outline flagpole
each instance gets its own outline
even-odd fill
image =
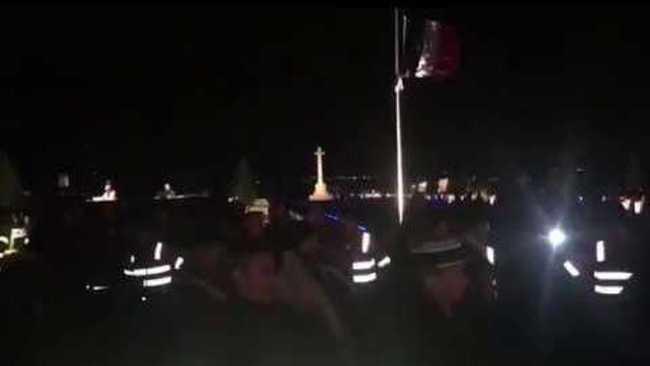
[[[395,102],[396,124],[396,134],[397,178],[397,196],[398,216],[399,224],[401,225],[403,221],[404,211],[404,181],[403,172],[402,149],[401,115],[401,93],[403,89],[403,84],[400,72],[399,56],[400,52],[399,42],[400,36],[400,28],[399,21],[400,13],[398,8],[394,8],[394,29],[395,51],[395,75],[397,80],[395,87]]]

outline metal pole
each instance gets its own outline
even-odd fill
[[[402,224],[404,213],[404,180],[403,173],[402,150],[401,116],[401,92],[403,89],[403,84],[400,73],[400,62],[399,58],[400,50],[400,25],[399,21],[400,13],[399,8],[394,8],[394,40],[395,74],[397,79],[397,83],[395,87],[395,100],[396,122],[396,133],[397,167],[397,196],[398,216],[399,224]]]
[[[399,223],[402,225],[404,213],[404,180],[403,173],[402,150],[401,115],[401,107],[400,98],[403,87],[402,79],[399,78],[395,87],[395,98],[396,118],[397,164],[397,192],[398,214]]]

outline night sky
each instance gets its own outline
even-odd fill
[[[394,168],[392,8],[344,9],[313,7],[269,7],[230,8],[218,6],[60,6],[4,7],[0,13],[3,42],[0,63],[0,118],[3,149],[11,155],[29,185],[48,181],[59,168],[81,176],[96,172],[98,177],[113,177],[123,184],[156,185],[162,179],[220,185],[229,180],[236,162],[245,155],[259,177],[280,182],[314,174],[312,152],[319,143],[327,151],[326,171],[331,174],[372,174],[388,180]],[[412,175],[434,174],[437,169],[495,171],[504,158],[526,165],[529,160],[552,160],[567,151],[588,163],[616,166],[629,151],[645,155],[644,135],[635,124],[649,121],[647,64],[650,53],[642,10],[584,7],[508,7],[448,8],[437,14],[458,27],[462,45],[462,64],[457,77],[442,83],[407,83],[404,120],[407,165]]]

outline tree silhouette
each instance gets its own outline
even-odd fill
[[[16,206],[19,202],[22,190],[18,177],[12,164],[8,157],[4,152],[0,152],[0,208],[10,208]]]

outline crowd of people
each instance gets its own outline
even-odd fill
[[[390,250],[395,259],[391,269],[377,283],[353,285],[345,269],[350,263],[344,242],[339,248],[331,248],[327,237],[334,235],[340,243],[349,240],[357,246],[359,242],[353,235],[346,237],[345,222],[338,227],[328,225],[323,208],[315,203],[300,223],[290,220],[286,207],[275,201],[271,206],[268,223],[260,212],[242,214],[239,229],[231,237],[235,243],[225,256],[229,259],[223,306],[227,315],[215,334],[220,333],[218,345],[208,344],[207,349],[219,348],[228,364],[264,365],[285,364],[401,364],[418,365],[441,364],[449,365],[488,364],[495,358],[494,335],[490,334],[494,296],[489,283],[488,265],[482,251],[462,234],[449,229],[444,222],[429,221],[426,225],[407,225],[395,233],[391,240],[397,241]],[[411,213],[413,224],[424,221],[431,215],[425,211]]]
[[[352,283],[350,272],[355,250],[361,245],[361,233],[356,222],[344,215],[337,221],[328,220],[326,206],[314,203],[301,215],[289,209],[279,200],[272,200],[267,213],[239,208],[232,217],[217,224],[221,242],[197,247],[188,252],[183,270],[174,277],[173,289],[166,299],[141,301],[134,307],[124,307],[124,301],[102,300],[110,315],[88,327],[50,329],[42,333],[34,356],[39,364],[52,364],[52,359],[69,364],[127,364],[329,365],[403,364],[408,365],[486,365],[496,358],[492,329],[494,294],[490,286],[489,265],[477,240],[458,230],[423,207],[412,206],[405,225],[387,231],[388,235],[372,245],[382,245],[392,259],[390,267],[376,281],[369,283]],[[158,224],[170,226],[165,210],[156,213]],[[143,241],[149,242],[153,239],[138,226]],[[72,313],[75,308],[76,304],[65,310]],[[64,323],[59,316],[55,324]]]

